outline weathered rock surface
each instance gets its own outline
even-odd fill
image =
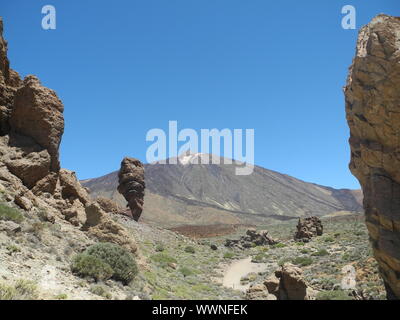
[[[262,284],[254,284],[246,291],[246,295],[245,296],[246,300],[277,300],[277,297],[274,295],[269,293],[265,286]]]
[[[136,253],[137,249],[136,243],[133,237],[128,233],[124,227],[114,221],[102,210],[100,206],[96,201],[86,206],[86,214],[87,218],[86,223],[83,228],[92,236],[103,242],[111,242],[119,245],[126,248],[133,253]]]
[[[127,201],[132,214],[133,220],[138,221],[143,210],[144,198],[145,183],[144,178],[144,168],[142,164],[139,160],[132,158],[125,157],[122,161],[120,170],[118,174],[119,182],[118,190],[124,197]]]
[[[33,138],[39,145],[48,150],[51,157],[51,170],[56,171],[60,168],[58,156],[59,147],[64,129],[63,106],[61,102],[53,90],[43,87],[37,77],[30,75],[25,78],[22,85],[17,91],[14,99],[14,103],[10,117],[10,124],[12,131]]]
[[[400,18],[383,15],[378,15],[366,26],[360,30],[356,50],[356,55],[351,66],[345,90],[347,120],[350,128],[350,137],[351,155],[350,170],[358,178],[364,193],[364,206],[367,224],[375,257],[378,262],[387,291],[388,299],[400,299],[400,139]]]
[[[98,197],[96,200],[97,202],[100,206],[102,210],[108,213],[119,214],[125,214],[124,211],[124,209],[122,208],[112,200],[107,198],[102,197]]]
[[[279,286],[279,293],[278,300],[313,300],[315,296],[315,291],[308,286],[304,279],[303,275],[303,271],[299,268],[289,263],[287,263],[282,266],[281,270],[278,270],[275,274],[276,277],[280,279]]]
[[[297,241],[301,241],[306,242],[310,241],[312,237],[319,236],[323,235],[323,226],[321,221],[318,217],[312,216],[314,217],[299,218],[299,220],[297,226],[297,230],[293,238]]]
[[[246,235],[239,238],[241,239],[227,239],[224,246],[232,248],[235,247],[241,249],[246,248],[250,248],[254,246],[273,245],[279,243],[268,235],[268,231],[266,230],[257,231],[255,228],[251,228],[246,231]]]
[[[285,263],[282,267],[269,277],[262,283],[252,285],[246,292],[246,298],[252,300],[314,300],[317,292],[308,285],[304,279],[303,275],[303,271],[299,268],[289,263]]]

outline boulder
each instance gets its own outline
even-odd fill
[[[120,169],[118,175],[119,181],[118,190],[124,197],[127,201],[132,214],[133,220],[138,221],[143,210],[144,198],[145,183],[144,178],[144,168],[142,164],[139,160],[132,158],[127,157],[122,160]]]
[[[299,220],[297,226],[297,230],[293,238],[297,241],[301,241],[306,242],[310,241],[312,237],[319,236],[323,235],[323,226],[321,221],[318,217],[312,216],[313,217],[299,218]]]
[[[246,292],[246,298],[250,300],[314,300],[317,292],[308,285],[304,279],[302,270],[292,264],[286,263],[272,275],[267,278],[263,283],[257,283],[252,285]]]
[[[359,31],[355,57],[350,68],[346,86],[344,90],[346,106],[346,116],[350,131],[351,162],[349,166],[351,171],[358,179],[363,190],[366,221],[374,254],[380,268],[380,273],[384,281],[388,299],[400,299],[400,147],[400,18],[381,14],[376,17]]]
[[[275,276],[280,279],[279,286],[279,300],[315,300],[315,291],[309,287],[304,279],[303,275],[303,271],[299,268],[289,263],[285,263],[280,270],[275,273]]]
[[[277,300],[277,297],[274,295],[269,293],[265,285],[261,284],[254,284],[250,286],[250,287],[246,292],[245,296],[246,300]]]

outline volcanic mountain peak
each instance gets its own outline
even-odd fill
[[[207,163],[200,160],[213,155],[202,153],[192,153],[188,151],[175,158],[166,159],[165,163],[144,164],[146,189],[144,207],[142,218],[155,224],[166,226],[175,226],[184,224],[245,223],[255,223],[261,220],[275,218],[280,220],[303,216],[328,214],[339,211],[362,211],[361,201],[362,195],[360,190],[335,189],[305,182],[287,175],[255,166],[253,173],[247,176],[239,176],[234,173],[238,162],[225,158],[219,158],[221,164]],[[117,173],[115,172],[98,178],[87,180],[82,182],[91,192],[92,197],[107,197],[114,200],[121,205],[126,205],[125,201],[116,190],[118,183]],[[200,164],[195,164],[198,159]]]

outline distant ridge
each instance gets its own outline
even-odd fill
[[[336,189],[302,181],[290,176],[256,166],[253,173],[248,176],[241,176],[235,175],[235,164],[225,164],[225,159],[221,158],[221,164],[193,164],[197,157],[210,156],[203,154],[190,154],[185,153],[177,159],[178,164],[168,164],[172,161],[167,159],[167,164],[145,164],[145,176],[146,188],[144,210],[141,218],[147,222],[163,226],[173,227],[181,225],[232,224],[245,224],[271,220],[284,220],[296,217],[312,215],[324,215],[339,211],[362,211],[362,190]],[[110,198],[122,205],[127,204],[117,190],[118,181],[117,172],[113,172],[102,177],[80,181],[90,191],[93,198],[100,196]]]

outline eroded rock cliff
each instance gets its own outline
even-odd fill
[[[355,56],[350,71],[345,90],[347,120],[350,128],[351,159],[350,168],[352,172],[358,179],[363,189],[366,220],[375,257],[379,264],[381,276],[384,278],[388,299],[400,299],[400,18],[383,15],[378,15],[366,26],[360,30]]]

